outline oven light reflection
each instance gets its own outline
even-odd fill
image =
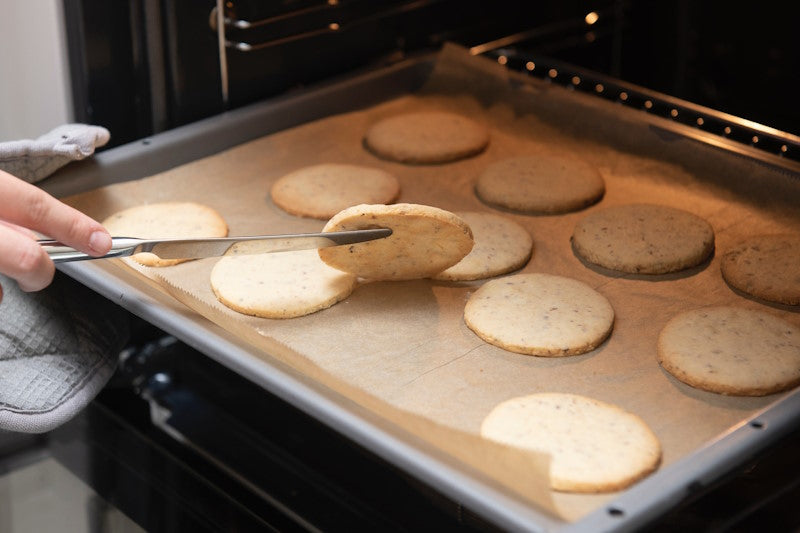
[[[337,23],[330,23],[328,27],[329,27],[330,30],[335,31],[339,30],[340,29],[340,25]]]
[[[585,17],[585,21],[587,25],[591,25],[595,24],[598,20],[599,16],[597,12],[592,11],[588,13]]]

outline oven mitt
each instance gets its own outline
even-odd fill
[[[19,140],[0,143],[0,169],[30,183],[40,181],[71,161],[83,159],[93,154],[96,147],[104,146],[110,138],[110,132],[102,127],[83,124],[65,124],[34,140]]]
[[[121,308],[57,270],[53,283],[43,291],[28,293],[21,291],[15,281],[0,274],[3,295],[0,304],[0,430],[30,433],[46,432],[69,420],[85,407],[108,381],[115,369],[120,351],[128,339],[129,317]]]

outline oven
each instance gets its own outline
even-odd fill
[[[625,149],[680,160],[690,168],[703,168],[707,161],[732,170],[751,170],[768,182],[785,179],[794,188],[800,180],[800,142],[796,99],[797,53],[786,30],[794,17],[765,9],[744,13],[715,2],[453,2],[446,0],[364,2],[359,0],[240,2],[144,0],[120,4],[66,0],[65,5],[76,119],[111,129],[113,143],[90,160],[68,165],[41,185],[56,196],[69,197],[170,171],[263,138],[372,108],[426,90],[448,54],[499,77],[508,72],[507,84],[534,112],[583,119],[570,134],[611,123],[604,136]],[[800,523],[795,503],[800,492],[800,395],[794,390],[747,408],[735,421],[660,467],[652,476],[567,520],[522,497],[396,422],[391,407],[379,414],[347,386],[337,390],[276,348],[273,354],[226,321],[199,312],[192,297],[156,286],[133,271],[90,263],[64,265],[63,272],[123,307],[130,315],[132,333],[112,380],[82,414],[43,436],[2,435],[5,474],[16,479],[61,479],[54,500],[84,491],[85,499],[69,498],[86,529],[102,531],[425,530],[599,531],[604,530],[794,530]],[[655,148],[618,131],[625,125],[640,129]],[[797,323],[797,309],[786,305],[776,310]]]

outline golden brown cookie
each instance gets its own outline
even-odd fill
[[[744,240],[723,254],[721,261],[721,270],[723,278],[733,287],[747,294],[765,300],[791,305],[800,305],[800,235],[793,234],[755,236]]]
[[[698,309],[682,313],[671,319],[661,331],[658,341],[658,359],[663,368],[680,380],[696,388],[727,395],[750,396],[761,396],[785,390],[800,384],[800,329],[782,319],[765,312],[724,306]]]
[[[398,115],[381,120],[369,128],[364,137],[365,146],[381,158],[403,163],[418,164],[430,164],[450,162],[477,154],[483,151],[489,143],[489,134],[484,126],[466,117],[453,113],[437,111],[425,111]]]
[[[211,238],[227,236],[228,230],[227,224],[220,214],[208,206],[190,202],[167,202],[138,205],[124,210],[107,217],[102,223],[114,237],[128,237],[148,239],[165,238]],[[173,265],[186,261],[186,259],[162,259],[151,253],[138,253],[131,258],[144,266],[160,267]]]
[[[271,188],[271,197],[276,205],[293,215],[327,220],[345,208],[360,204],[388,204],[397,199],[400,189],[399,181],[391,174],[381,169],[355,165],[327,163],[300,168],[278,179]]]
[[[547,154],[540,154],[506,159],[495,162],[486,168],[479,176],[475,186],[475,191],[478,197],[487,204],[531,214],[554,214],[578,210],[595,203],[601,199],[605,191],[604,180],[596,168],[578,158]]]
[[[316,250],[294,251],[252,255],[238,255],[222,257],[215,265],[210,276],[211,286],[219,301],[233,310],[249,315],[267,318],[291,318],[306,315],[327,308],[344,299],[351,294],[356,285],[356,277],[327,266],[320,260]]]
[[[578,256],[591,263],[610,269],[629,273],[660,274],[682,270],[700,264],[711,255],[714,245],[714,231],[710,224],[701,217],[680,209],[650,204],[632,204],[608,208],[592,212],[577,223],[572,236],[573,247]]]
[[[525,265],[531,256],[533,244],[530,234],[521,226],[509,218],[490,213],[476,212],[458,212],[457,215],[469,225],[474,239],[474,245],[469,254],[456,264],[433,277],[435,280],[460,281],[484,279],[513,271]]]
[[[332,218],[323,228],[324,232],[376,228],[390,228],[394,233],[386,238],[351,245],[319,249],[319,255],[325,263],[340,270],[373,280],[403,280],[430,277],[455,264],[468,254],[474,244],[470,227],[455,214],[435,207],[413,204],[395,204],[391,205],[359,205],[344,210]]]
[[[621,490],[655,470],[661,460],[661,448],[658,438],[641,418],[614,405],[579,395],[558,393],[542,393],[508,400],[496,406],[483,421],[480,432],[483,437],[512,446],[550,455],[550,484],[554,491],[593,493]]]
[[[503,349],[523,354],[555,357],[581,354],[593,350],[608,337],[613,326],[614,311],[606,298],[583,282],[566,277],[537,273],[513,275],[488,281],[470,296],[464,311],[465,322],[476,334],[487,342]]]

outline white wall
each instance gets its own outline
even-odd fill
[[[57,126],[73,121],[66,49],[66,43],[61,0],[0,0],[0,141],[36,138]]]

